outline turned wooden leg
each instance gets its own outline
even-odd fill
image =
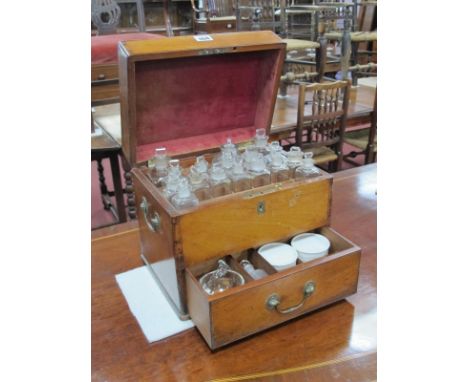
[[[127,222],[124,199],[124,192],[122,187],[119,160],[119,156],[117,152],[113,152],[110,158],[111,168],[114,187],[114,194],[116,202],[116,206],[119,223]]]
[[[108,194],[109,194],[105,180],[104,171],[104,169],[102,165],[102,159],[97,159],[97,167],[99,176],[99,180],[101,195],[101,199],[105,210],[109,210],[110,206],[107,199]]]
[[[355,43],[351,42],[351,65],[353,66],[357,64],[358,64],[358,48],[359,44],[354,42]],[[352,84],[353,86],[357,86],[358,81],[358,77],[356,73],[355,72],[351,72],[352,80]]]
[[[136,219],[137,214],[136,211],[136,203],[133,185],[131,174],[131,168],[129,164],[126,159],[122,155],[122,161],[124,170],[125,186],[125,192],[127,196],[127,201],[128,215],[130,219]]]

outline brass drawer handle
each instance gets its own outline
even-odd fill
[[[153,212],[153,216],[149,217],[149,205],[147,200],[143,195],[142,200],[142,201],[140,205],[140,209],[142,210],[145,221],[149,229],[153,232],[160,232],[161,230],[161,222],[159,214],[157,212]]]
[[[106,79],[106,75],[101,73],[101,74],[98,75],[98,80],[102,80]]]
[[[269,296],[266,302],[266,307],[271,310],[275,308],[278,313],[287,314],[292,312],[302,307],[308,297],[312,295],[316,289],[314,281],[308,281],[304,286],[303,293],[303,297],[301,302],[295,305],[288,308],[282,309],[279,306],[281,302],[280,296],[276,293]]]

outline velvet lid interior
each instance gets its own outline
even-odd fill
[[[152,157],[156,147],[166,146],[170,155],[185,154],[219,147],[229,136],[236,143],[252,138],[256,128],[269,128],[272,110],[272,93],[276,90],[275,82],[276,74],[279,69],[279,50],[274,50],[261,51],[136,62],[135,67],[136,99],[136,125],[137,161],[142,162]]]

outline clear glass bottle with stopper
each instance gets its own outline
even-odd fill
[[[310,152],[305,152],[304,157],[302,165],[297,168],[295,172],[295,177],[296,179],[313,178],[320,176],[321,174],[319,170],[314,164],[314,162],[312,158],[314,153]]]
[[[252,179],[250,175],[244,169],[242,160],[239,157],[234,163],[233,169],[231,173],[230,177],[232,181],[232,188],[233,192],[239,192],[247,190],[252,188]]]
[[[248,260],[244,259],[240,263],[244,270],[255,280],[268,276],[268,274],[262,269],[258,268],[256,269]]]
[[[290,170],[286,163],[286,159],[280,151],[272,151],[271,154],[270,173],[271,171],[271,182],[274,183],[282,182],[290,179]]]
[[[165,186],[163,190],[164,195],[168,198],[172,197],[176,193],[179,182],[182,177],[182,172],[180,166],[180,161],[177,159],[173,159],[169,161],[169,166],[168,173]]]
[[[200,175],[207,180],[209,179],[209,174],[208,176],[209,168],[209,164],[206,160],[204,156],[205,155],[201,155],[196,157],[196,160],[193,166]]]
[[[252,177],[252,185],[254,188],[263,186],[267,185],[271,183],[271,178],[270,171],[266,167],[264,157],[262,153],[256,153],[252,160],[250,164],[250,169],[249,173]]]
[[[150,176],[154,184],[158,187],[164,187],[168,173],[169,158],[167,155],[167,151],[165,147],[160,147],[155,149],[155,154],[153,158],[148,162],[148,166],[150,169]]]
[[[211,198],[210,186],[208,181],[207,174],[203,174],[198,171],[195,166],[191,166],[189,174],[189,179],[192,190],[195,195],[199,201],[203,201]]]
[[[296,146],[292,146],[287,154],[287,165],[289,169],[289,176],[292,180],[295,176],[294,176],[296,168],[300,166],[302,163],[303,153],[300,147]]]
[[[231,154],[234,160],[238,155],[238,151],[236,146],[233,142],[232,144],[232,140],[229,136],[226,141],[226,143],[221,146],[221,153],[231,153]]]
[[[234,164],[234,157],[231,151],[225,151],[221,153],[221,159],[220,163],[228,177],[232,172]]]
[[[268,153],[265,157],[265,160],[268,167],[271,163],[273,153],[279,153],[286,161],[286,153],[283,149],[278,141],[272,141],[268,146]]]
[[[267,154],[268,152],[268,137],[266,134],[266,130],[263,128],[258,128],[260,129],[256,129],[256,134],[254,138],[254,146],[256,147],[257,151],[263,154]]]
[[[177,208],[187,208],[196,206],[199,202],[195,195],[192,191],[188,179],[185,177],[183,177],[179,180],[176,193],[173,195],[171,200],[173,205]]]
[[[231,180],[227,176],[223,168],[220,163],[215,163],[212,167],[209,181],[211,189],[211,193],[212,197],[218,197],[232,193],[231,192]]]

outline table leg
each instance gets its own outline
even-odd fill
[[[128,214],[131,219],[136,219],[137,214],[136,213],[136,204],[134,191],[132,179],[130,171],[131,171],[131,167],[124,156],[122,156],[122,160],[123,164],[125,181],[125,192],[127,195],[127,200]]]
[[[105,180],[104,169],[102,163],[102,159],[97,159],[97,167],[99,176],[99,180],[101,196],[102,202],[105,210],[109,210],[110,208],[107,198],[109,194]]]

